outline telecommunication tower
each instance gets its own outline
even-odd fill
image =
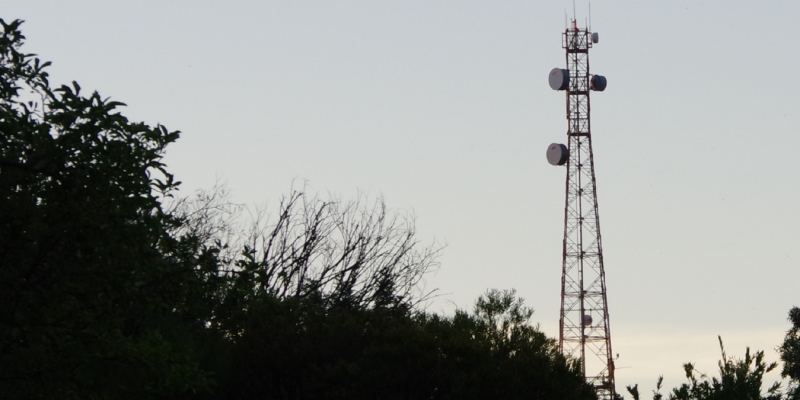
[[[564,225],[559,348],[564,355],[580,359],[585,377],[595,388],[600,399],[614,399],[616,395],[609,319],[596,189],[590,118],[590,91],[605,91],[607,82],[604,76],[589,74],[589,51],[599,40],[598,34],[591,32],[589,27],[581,29],[573,19],[572,26],[566,28],[562,36],[562,46],[566,51],[566,69],[555,68],[550,72],[549,83],[553,90],[566,91],[567,131],[568,145],[554,143],[549,146],[546,154],[549,164],[566,166],[566,193]]]

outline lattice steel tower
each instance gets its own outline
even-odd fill
[[[568,126],[568,145],[551,144],[547,152],[548,161],[554,165],[566,165],[566,195],[564,227],[559,348],[563,354],[580,359],[587,381],[595,387],[600,399],[615,399],[614,362],[612,354],[610,329],[595,178],[590,117],[590,91],[604,91],[607,80],[602,76],[589,74],[589,51],[599,40],[597,33],[592,33],[589,28],[579,29],[574,19],[571,26],[562,34],[562,46],[566,51],[566,69],[552,69],[549,78],[550,87],[556,90],[566,91],[566,106]]]

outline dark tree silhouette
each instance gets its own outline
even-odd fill
[[[684,363],[684,369],[688,382],[672,390],[667,399],[672,400],[779,400],[784,398],[780,390],[780,382],[775,382],[766,389],[766,393],[762,394],[763,378],[765,374],[770,372],[777,368],[777,363],[765,363],[763,351],[757,351],[753,355],[747,347],[743,360],[727,356],[721,337],[718,337],[722,358],[718,363],[719,371],[719,377],[710,377],[696,371],[694,363]],[[628,392],[633,396],[634,400],[639,400],[638,385],[627,387]],[[653,399],[660,400],[664,397],[660,392],[662,379],[660,376]]]
[[[77,83],[52,89],[45,68],[50,64],[22,51],[21,21],[1,22],[0,39],[0,396],[4,399],[56,398],[61,399],[241,399],[595,399],[594,389],[583,380],[578,363],[559,354],[553,340],[528,323],[533,313],[513,292],[489,291],[477,301],[473,314],[459,310],[453,317],[427,313],[419,307],[432,293],[422,289],[425,273],[436,267],[441,247],[420,245],[411,216],[387,209],[383,201],[326,201],[297,190],[284,199],[273,221],[258,215],[243,231],[239,219],[242,208],[229,202],[222,191],[201,192],[195,199],[171,199],[179,184],[161,163],[166,147],[180,137],[178,132],[130,121],[117,110],[124,105],[96,94],[84,94]]]
[[[787,332],[783,343],[779,348],[781,359],[784,363],[782,371],[782,376],[789,379],[789,388],[787,392],[787,397],[794,400],[800,398],[800,308],[794,306],[789,312],[788,318],[792,326]]]
[[[159,202],[178,185],[160,162],[166,146],[178,138],[178,132],[129,121],[116,110],[124,104],[103,98],[97,92],[84,96],[78,83],[51,89],[45,69],[49,64],[21,51],[24,40],[18,20],[8,23],[2,20],[0,39],[0,392],[4,398],[72,398],[144,396],[208,387],[206,375],[199,370],[180,334],[186,291],[197,279],[193,261],[185,257],[192,244],[167,234],[176,221],[164,213]]]

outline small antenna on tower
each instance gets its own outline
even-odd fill
[[[577,14],[576,16],[576,11],[575,0],[573,0],[573,20],[576,20]]]

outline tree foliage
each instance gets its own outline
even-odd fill
[[[22,51],[21,21],[0,21],[3,31],[0,35],[0,398],[119,399],[161,398],[384,399],[595,399],[594,389],[583,380],[578,363],[559,354],[554,342],[529,322],[533,312],[511,291],[490,291],[478,299],[473,313],[458,311],[452,317],[429,313],[418,309],[431,293],[422,289],[425,274],[436,266],[440,247],[419,245],[411,217],[388,209],[380,198],[374,202],[322,200],[297,190],[284,199],[273,221],[258,213],[249,227],[238,225],[243,208],[227,201],[224,191],[201,192],[193,199],[171,199],[179,185],[162,161],[167,146],[179,138],[178,132],[129,120],[118,111],[124,104],[82,91],[78,83],[52,88],[45,68],[50,64]]]
[[[764,351],[757,351],[753,356],[747,347],[743,360],[727,356],[721,337],[718,337],[722,358],[718,363],[719,377],[710,377],[697,371],[694,364],[690,363],[684,364],[684,369],[688,382],[672,390],[667,399],[672,400],[779,400],[783,398],[778,381],[774,383],[766,389],[766,393],[762,394],[763,376],[777,368],[777,363],[771,363],[767,364],[764,360]],[[653,396],[653,400],[661,400],[663,396],[660,391],[663,378],[660,376]],[[638,385],[627,387],[628,392],[633,396],[634,400],[639,400]]]
[[[789,312],[788,318],[792,326],[787,332],[784,341],[779,349],[784,366],[781,373],[783,377],[789,379],[788,397],[792,399],[800,399],[800,308],[794,306]]]
[[[364,197],[354,201],[324,200],[301,191],[295,191],[281,200],[276,217],[271,219],[261,211],[252,212],[249,220],[242,218],[247,208],[229,201],[225,187],[217,187],[210,191],[199,191],[194,199],[181,199],[172,205],[172,213],[185,222],[178,230],[198,238],[209,248],[216,249],[220,275],[225,277],[223,291],[213,316],[208,322],[232,338],[242,333],[238,322],[250,311],[248,304],[259,302],[262,298],[282,300],[310,300],[324,309],[397,309],[409,311],[433,293],[422,288],[424,276],[438,266],[437,260],[442,248],[436,245],[422,246],[417,239],[413,218],[401,212],[389,210],[381,198],[369,202]]]
[[[77,83],[52,89],[45,68],[50,64],[20,50],[25,38],[18,29],[21,21],[1,22],[3,31],[0,37],[0,380],[4,396],[30,398],[57,391],[62,398],[90,398],[89,393],[124,393],[149,394],[207,386],[207,378],[191,360],[190,351],[167,336],[178,333],[165,327],[181,325],[176,316],[184,304],[186,288],[197,279],[191,260],[184,259],[191,243],[170,236],[167,231],[177,222],[162,210],[160,200],[178,185],[160,162],[166,146],[178,139],[178,132],[129,121],[116,110],[123,104],[105,99],[95,92],[85,96]],[[110,373],[131,379],[116,379],[116,387],[107,387],[106,378]]]
[[[516,399],[596,399],[593,388],[585,382],[578,364],[561,356],[553,339],[527,323],[531,312],[510,292],[490,291],[478,300],[474,314],[460,311],[450,318],[422,312],[410,313],[397,309],[325,308],[324,303],[308,298],[279,299],[264,297],[252,308],[242,334],[229,353],[230,358],[220,362],[220,388],[216,395],[225,398],[322,399],[482,399],[493,398]]]

